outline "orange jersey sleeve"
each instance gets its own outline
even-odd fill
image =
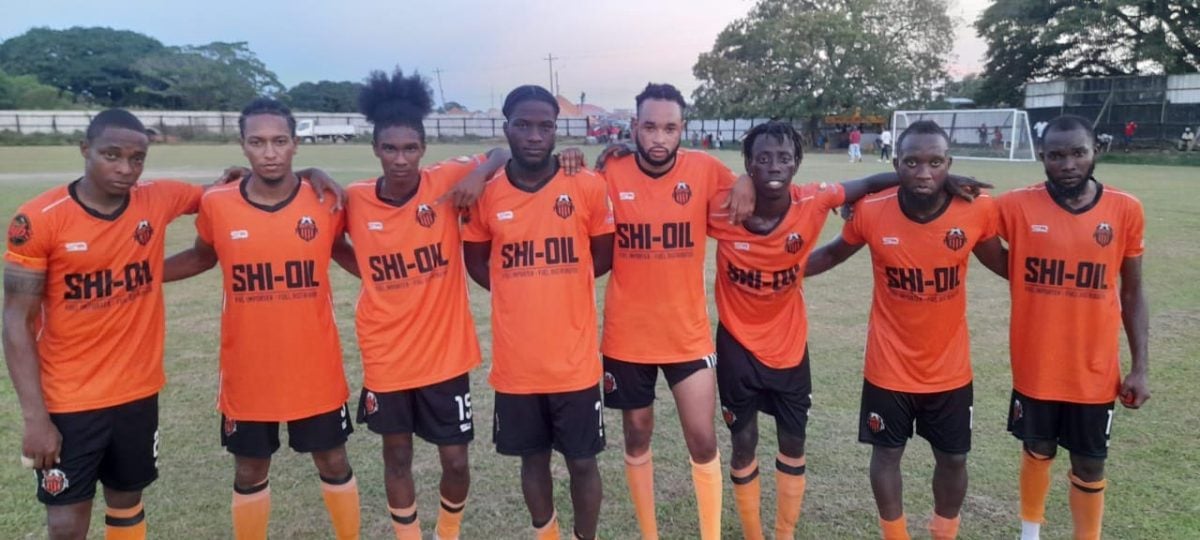
[[[467,372],[480,363],[480,350],[469,305],[457,209],[449,202],[435,202],[473,168],[456,160],[424,169],[416,194],[408,201],[398,206],[379,197],[378,178],[352,183],[348,189],[347,214],[348,230],[363,277],[356,309],[356,331],[362,356],[365,388],[381,393],[416,388],[442,382]]]
[[[969,258],[975,245],[987,237],[995,222],[994,199],[984,194],[971,203],[953,197],[932,219],[919,222],[905,214],[898,201],[897,188],[863,198],[855,206],[854,217],[843,227],[843,239],[848,243],[869,246],[871,254],[874,284],[863,376],[872,384],[895,391],[918,393],[940,392],[960,387],[972,380],[966,308],[966,283]]]
[[[806,261],[831,210],[844,203],[845,195],[841,184],[822,184],[791,185],[791,206],[776,228],[764,234],[749,231],[742,225],[729,225],[727,215],[717,211],[710,220],[709,232],[717,241],[716,303],[721,324],[765,365],[779,370],[801,364],[807,344],[807,319],[802,280]]]
[[[999,201],[1000,233],[1008,243],[1011,302],[1010,351],[1015,389],[1037,399],[1097,404],[1114,401],[1120,385],[1119,338],[1122,329],[1119,274],[1125,259],[1143,255],[1144,213],[1141,203],[1128,193],[1102,185],[1095,205],[1075,212],[1055,200],[1042,183],[1005,194]]]
[[[249,202],[243,190],[246,182],[208,190],[202,200],[197,226],[202,238],[211,244],[217,253],[224,278],[221,329],[219,409],[228,417],[248,421],[288,421],[324,413],[341,406],[349,395],[343,371],[341,349],[334,316],[328,269],[333,241],[342,235],[344,214],[331,212],[332,200],[320,204],[306,180],[299,185],[290,199],[270,208]]]
[[[491,241],[489,264],[491,291],[492,363],[489,381],[497,391],[516,394],[553,393],[578,390],[599,384],[601,369],[598,353],[597,320],[590,238],[612,231],[596,213],[607,214],[603,180],[589,171],[569,177],[560,172],[533,193],[517,187],[502,172],[489,182],[463,234],[466,241]]]
[[[10,225],[5,261],[30,269],[44,271],[46,280],[37,337],[42,389],[47,409],[53,413],[77,412],[113,406],[150,396],[163,388],[164,311],[161,282],[166,226],[198,200],[201,187],[180,182],[162,180],[140,182],[132,188],[126,204],[107,216],[83,206],[75,192],[76,183],[49,190],[21,206]]]
[[[605,172],[616,225],[613,267],[607,284],[602,351],[607,356],[632,363],[673,363],[691,361],[712,354],[714,349],[707,309],[704,272],[709,205],[718,201],[720,187],[731,185],[736,177],[722,162],[706,153],[680,150],[674,167],[662,177],[651,177],[640,169],[633,155],[609,161]]]

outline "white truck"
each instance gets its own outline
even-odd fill
[[[314,143],[324,141],[330,141],[336,143],[340,143],[348,141],[356,137],[358,133],[355,126],[347,124],[338,124],[316,125],[313,120],[302,120],[297,123],[296,134],[304,143]]]

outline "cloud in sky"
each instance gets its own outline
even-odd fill
[[[169,45],[202,44],[214,41],[245,41],[287,86],[315,80],[360,80],[372,69],[418,69],[436,85],[434,70],[440,68],[445,97],[479,110],[500,105],[507,90],[525,83],[551,84],[547,55],[554,54],[560,92],[576,102],[584,91],[588,102],[611,108],[632,106],[633,96],[648,82],[671,82],[689,95],[698,84],[691,73],[698,54],[710,50],[718,33],[730,22],[745,15],[754,4],[752,0],[624,0],[601,2],[570,0],[443,0],[438,2],[347,0],[336,2],[293,0],[170,2],[120,1],[104,3],[49,0],[8,5],[0,25],[0,40],[15,36],[33,27],[108,26],[147,34]],[[958,0],[952,3],[951,14],[962,18],[950,70],[955,76],[978,70],[983,47],[969,25],[988,0]]]

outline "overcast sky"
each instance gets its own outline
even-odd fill
[[[744,16],[755,2],[751,0],[422,0],[375,1],[243,0],[69,2],[57,0],[6,0],[0,23],[0,39],[14,37],[34,27],[108,26],[147,34],[169,45],[202,44],[214,41],[245,41],[286,86],[317,80],[360,80],[372,69],[418,69],[437,86],[434,69],[440,69],[445,98],[478,110],[498,106],[507,90],[524,83],[550,84],[547,54],[554,54],[561,93],[576,102],[584,91],[588,101],[608,108],[632,106],[633,96],[649,81],[675,83],[688,97],[698,84],[691,71],[699,53],[710,50],[718,33],[732,20]],[[985,47],[970,25],[989,0],[950,0],[952,16],[957,17],[954,56],[948,69],[955,77],[980,70]]]

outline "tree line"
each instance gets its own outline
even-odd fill
[[[1200,5],[1194,0],[994,0],[972,24],[988,45],[983,72],[954,80],[947,73],[955,27],[971,21],[956,21],[948,14],[948,0],[759,0],[746,16],[730,23],[718,36],[711,50],[700,55],[692,71],[701,84],[692,96],[698,114],[708,117],[788,117],[815,120],[823,115],[861,110],[865,113],[901,108],[940,108],[948,97],[966,97],[983,106],[1021,107],[1025,82],[1065,77],[1187,73],[1200,71]],[[0,109],[100,106],[185,110],[234,110],[257,95],[274,95],[300,111],[353,112],[360,83],[349,81],[302,82],[288,89],[244,42],[215,42],[204,45],[167,46],[148,36],[128,30],[77,27],[61,30],[38,27],[0,43]]]

